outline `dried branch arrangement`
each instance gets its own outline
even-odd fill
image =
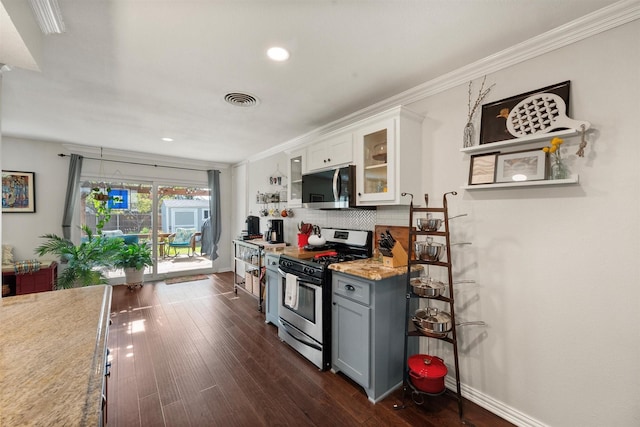
[[[478,91],[478,95],[476,100],[472,107],[471,103],[472,91],[472,81],[469,82],[468,93],[468,117],[467,122],[471,122],[473,116],[480,105],[482,101],[490,91],[495,84],[495,83],[485,89],[486,74],[483,79],[480,87]]]

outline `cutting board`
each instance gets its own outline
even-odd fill
[[[378,243],[380,239],[380,234],[388,230],[396,241],[401,244],[401,245],[405,250],[408,254],[409,244],[409,233],[410,227],[406,226],[398,226],[380,225],[376,225],[374,233],[374,248],[378,248]],[[412,253],[412,259],[415,259],[414,253]]]

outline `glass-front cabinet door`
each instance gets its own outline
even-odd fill
[[[289,175],[290,179],[288,201],[288,207],[302,207],[302,175],[304,172],[304,166],[306,150],[302,149],[302,150],[293,151],[290,155],[289,160]]]
[[[357,176],[356,181],[358,204],[367,204],[373,202],[393,200],[395,196],[394,192],[395,186],[395,170],[396,166],[395,157],[395,120],[391,118],[365,126],[356,132],[356,152],[358,157],[356,170]]]

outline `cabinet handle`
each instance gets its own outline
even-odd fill
[[[332,160],[329,158],[328,157],[327,162],[330,162]]]
[[[345,284],[345,289],[348,291],[355,291],[355,287],[353,285],[347,284],[346,286]]]

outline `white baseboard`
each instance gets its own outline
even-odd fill
[[[549,426],[496,399],[477,390],[467,385],[461,383],[461,393],[463,397],[483,408],[520,427],[549,427]],[[447,388],[455,393],[456,389],[456,384],[454,378],[448,377],[444,380]]]

